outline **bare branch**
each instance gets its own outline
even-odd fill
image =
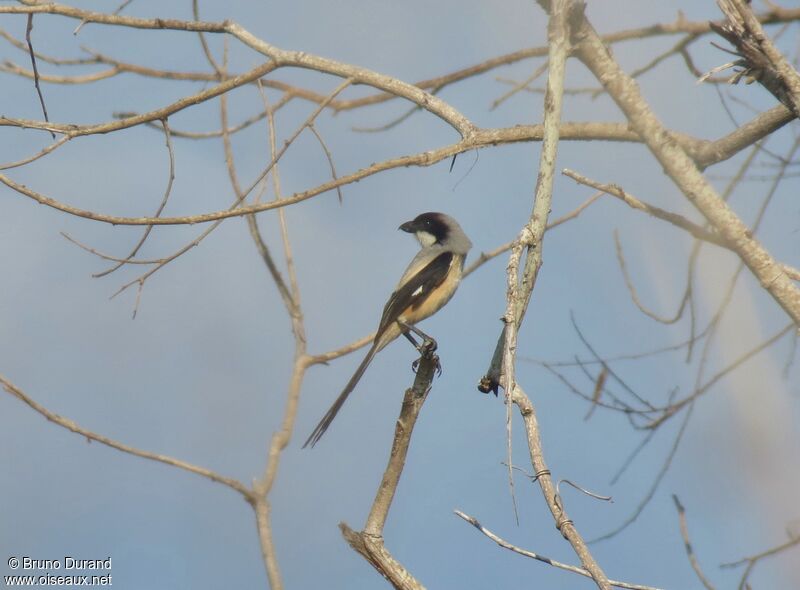
[[[314,124],[312,124],[308,127],[317,139],[325,155],[329,165],[331,173],[331,176],[334,181],[338,179],[338,177],[332,155],[321,135]],[[337,186],[336,189],[339,202],[343,203],[343,197],[341,187]]]
[[[594,188],[619,199],[631,207],[649,214],[657,218],[665,221],[688,232],[695,238],[724,248],[735,252],[734,248],[721,237],[718,233],[710,231],[678,214],[673,213],[644,202],[635,197],[618,186],[613,184],[603,184],[592,180],[578,173],[565,168],[562,173],[579,183]],[[785,264],[779,264],[785,275],[793,280],[800,280],[800,270]],[[643,309],[634,295],[634,300],[639,308],[648,315],[652,315]]]
[[[224,94],[235,88],[251,83],[276,69],[278,65],[274,60],[270,60],[241,75],[230,78],[212,87],[174,102],[169,105],[149,112],[99,124],[82,126],[71,124],[52,123],[8,118],[0,116],[0,126],[15,126],[24,128],[41,129],[74,137],[108,133],[128,128],[148,122],[164,119],[181,110]]]
[[[637,291],[629,274],[618,232],[616,229],[614,235],[615,246],[618,262],[623,275],[626,286],[634,303],[640,311],[652,319],[664,324],[672,324],[681,319],[690,299],[691,293],[691,283],[687,285],[678,308],[672,317],[664,317],[659,315],[645,307],[638,295]]]
[[[748,228],[705,179],[694,163],[680,146],[668,139],[668,134],[642,97],[635,82],[627,76],[614,60],[586,18],[582,16],[578,36],[580,40],[577,53],[581,60],[604,85],[612,98],[629,119],[632,126],[641,136],[667,173],[684,194],[701,212],[713,227],[748,267],[764,288],[795,323],[800,325],[800,290],[792,282],[769,252],[752,235]]]
[[[780,101],[800,117],[800,74],[792,67],[764,33],[760,23],[753,13],[749,3],[742,0],[717,0],[718,5],[728,20],[723,25],[713,24],[712,29],[724,37],[736,47],[737,53],[741,58],[732,64],[745,69],[734,77],[734,83],[742,76],[754,78]]]
[[[673,494],[672,498],[678,512],[680,529],[684,544],[690,563],[698,578],[703,585],[708,590],[715,590],[714,586],[708,579],[703,572],[692,546],[689,536],[686,518],[685,509],[681,503],[677,495]]]
[[[175,160],[169,125],[167,119],[161,121],[165,137],[165,141],[168,153],[168,179],[162,200],[153,217],[160,217],[169,199],[172,189],[175,177]],[[148,238],[153,228],[153,225],[148,225],[137,243],[127,256],[109,269],[92,275],[96,278],[105,276],[113,272],[122,266],[130,262],[137,254]],[[136,313],[134,309],[134,318]]]
[[[211,52],[203,32],[199,31],[197,34],[201,45],[204,56],[215,72],[219,80],[226,75],[225,74],[220,66],[216,61]],[[192,0],[192,13],[195,21],[199,21],[199,5],[198,0]]]
[[[67,59],[50,56],[38,52],[34,52],[36,59],[55,65],[84,65],[97,63],[97,60],[93,58],[85,58]],[[0,27],[0,37],[4,38],[11,44],[23,52],[28,53],[29,49],[25,43],[17,39]]]
[[[23,166],[39,159],[51,153],[66,143],[71,139],[69,136],[62,136],[62,137],[31,156],[12,162],[0,165],[0,170],[4,170]]]
[[[610,588],[610,583],[603,572],[596,563],[584,540],[577,530],[573,522],[568,516],[561,501],[557,496],[550,472],[544,460],[538,424],[533,405],[522,389],[516,386],[512,396],[512,401],[518,408],[522,416],[525,427],[531,462],[534,468],[535,476],[552,514],[557,528],[570,543],[587,571],[589,571],[599,588]]]
[[[355,532],[346,523],[340,523],[340,528],[345,539],[351,547],[367,559],[376,570],[398,589],[418,590],[423,587],[410,573],[389,554],[383,543],[383,530],[404,466],[414,427],[420,412],[430,390],[438,364],[438,357],[430,350],[423,351],[413,385],[405,393],[400,414],[396,423],[394,437],[388,463],[380,483],[363,531]]]
[[[270,586],[270,590],[282,590],[284,586],[281,577],[272,533],[271,520],[271,505],[263,496],[259,496],[252,504],[255,512],[257,529],[261,545],[262,555],[265,565]]]
[[[517,334],[525,315],[542,261],[543,240],[551,207],[556,158],[559,140],[565,70],[570,34],[568,20],[574,7],[572,0],[556,0],[549,8],[548,35],[549,44],[547,90],[545,97],[544,127],[538,174],[534,194],[534,202],[530,216],[513,245],[507,268],[506,308],[503,327],[496,350],[502,350],[500,383],[504,388],[506,411],[507,460],[509,485],[516,517],[512,464],[512,395],[516,388],[515,373],[515,358]],[[604,575],[594,563],[595,571],[590,568],[596,581],[602,588]],[[526,258],[522,274],[519,269],[524,251]],[[497,390],[496,384],[490,384],[490,389]]]
[[[0,7],[0,14],[19,14],[42,13],[57,14],[86,21],[115,26],[150,29],[169,29],[182,31],[216,33],[235,33],[226,29],[230,22],[216,23],[184,21],[172,19],[144,19],[87,11],[59,4],[50,3],[42,5]],[[547,56],[548,46],[539,46],[524,49],[492,58],[480,63],[448,74],[416,83],[417,87],[425,89],[442,88],[465,79],[529,58]],[[659,23],[645,27],[625,30],[602,36],[602,41],[611,44],[622,41],[667,35],[684,34],[700,35],[711,32],[711,24],[707,21],[689,21],[681,15],[672,23]],[[764,24],[800,20],[800,9],[790,9],[772,6],[770,10],[757,16],[758,21]],[[331,105],[336,111],[353,109],[394,99],[395,95],[391,93],[383,93],[345,101]],[[303,98],[314,100],[312,93]]]
[[[722,568],[733,568],[747,564],[743,573],[738,586],[739,590],[745,590],[749,588],[748,579],[758,562],[767,557],[773,556],[800,545],[800,537],[796,536],[781,544],[754,555],[743,558],[734,562],[720,564]]]
[[[516,546],[503,539],[484,527],[478,520],[470,516],[459,510],[454,510],[454,513],[480,531],[480,532],[500,546],[504,548],[524,556],[540,561],[549,565],[587,577],[591,577],[591,574],[585,569],[556,561],[544,556]],[[657,588],[650,586],[629,583],[609,579],[609,584],[616,587],[634,590],[658,590]]]
[[[654,496],[661,482],[671,466],[671,465],[687,427],[695,406],[691,404],[685,413],[683,422],[682,422],[674,439],[671,447],[648,491],[632,513],[619,526],[605,534],[592,539],[591,543],[607,540],[616,536],[637,520]]]
[[[45,103],[39,82],[39,75],[36,63],[35,54],[32,43],[31,35],[33,28],[33,14],[28,14],[26,33],[26,40],[29,51],[33,71],[35,88],[38,96],[43,113],[45,121],[49,121],[49,119]],[[55,140],[55,135],[51,130],[51,135]]]
[[[740,356],[701,385],[698,385],[693,392],[684,398],[662,409],[663,414],[646,426],[653,429],[658,427],[688,404],[692,403],[698,398],[706,393],[724,377],[766,349],[797,327],[791,323],[751,349]]]
[[[513,241],[501,245],[487,252],[481,252],[478,258],[465,268],[463,275],[464,278],[469,275],[487,262],[508,251],[513,247],[514,243]],[[546,231],[549,231],[567,222],[577,218],[582,212],[598,200],[602,193],[596,193],[573,210],[554,220],[547,225]]]
[[[125,453],[146,459],[158,462],[190,472],[226,486],[240,493],[249,500],[251,496],[251,491],[236,479],[224,476],[210,470],[169,456],[142,450],[119,442],[107,437],[84,428],[67,418],[61,416],[49,410],[31,398],[2,375],[0,375],[0,383],[8,393],[20,400],[49,421],[79,435]]]
[[[0,174],[0,181],[16,191],[41,203],[73,215],[116,225],[172,225],[201,223],[260,212],[297,203],[387,170],[401,167],[418,166],[427,167],[456,154],[504,143],[540,140],[543,136],[543,125],[476,130],[468,138],[447,146],[417,154],[386,160],[303,192],[296,193],[278,202],[261,203],[198,215],[166,218],[113,216],[75,207],[39,193]],[[638,137],[627,129],[625,125],[588,123],[563,123],[560,130],[560,138],[565,139],[603,139],[615,141],[638,141]],[[742,135],[736,131],[732,135],[712,143],[700,143],[676,134],[674,139],[685,146],[690,153],[696,150],[698,160],[708,163],[706,159],[710,155],[722,158],[733,155],[724,149],[717,149],[718,144],[742,146]],[[753,133],[767,133],[777,125],[788,121],[786,108],[780,107],[757,118],[752,125]],[[0,116],[0,127],[5,123],[35,128],[57,128],[42,122],[6,119]],[[124,121],[140,120],[146,123],[165,108],[147,114],[127,117]],[[82,127],[77,135],[89,134],[91,127]],[[59,132],[67,133],[67,129],[75,126],[58,125]],[[105,130],[91,133],[111,131],[105,124],[92,128]],[[200,96],[197,94],[177,102],[181,103]]]

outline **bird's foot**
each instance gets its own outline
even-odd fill
[[[442,374],[442,369],[439,357],[435,353],[438,347],[437,342],[432,338],[426,336],[422,343],[418,348],[421,356],[412,362],[412,369],[415,374],[418,370],[420,362],[424,359],[432,360],[435,365],[435,370],[438,377]]]

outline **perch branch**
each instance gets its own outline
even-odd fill
[[[424,588],[404,567],[395,560],[384,546],[383,537],[383,529],[404,467],[413,429],[431,386],[439,360],[433,352],[427,351],[423,353],[413,385],[405,393],[400,414],[395,427],[395,433],[387,466],[383,475],[363,531],[355,532],[345,523],[340,523],[340,528],[345,539],[351,547],[367,559],[376,570],[398,589],[407,590],[418,590]]]

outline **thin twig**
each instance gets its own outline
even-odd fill
[[[641,451],[646,447],[653,438],[656,432],[655,430],[649,430],[646,434],[624,461],[618,470],[612,477],[609,482],[610,486],[616,484],[622,476],[632,464]]]
[[[37,192],[0,174],[0,182],[19,193],[68,214],[116,225],[173,225],[202,223],[264,211],[301,202],[339,187],[353,183],[387,170],[411,166],[428,167],[463,152],[495,146],[499,144],[542,140],[544,129],[541,124],[494,129],[474,129],[468,138],[439,148],[383,161],[302,192],[296,193],[277,202],[268,202],[197,215],[167,218],[127,217],[109,215],[75,207]],[[785,107],[779,106],[765,113],[728,136],[714,142],[705,142],[679,135],[673,135],[674,139],[699,161],[706,164],[725,160],[792,119],[792,115]],[[562,123],[559,138],[573,140],[603,139],[613,141],[639,141],[639,137],[623,124],[587,123]],[[125,118],[126,123],[120,129],[162,118],[196,103],[224,93],[222,89],[216,87],[183,99],[167,107],[144,114]],[[110,124],[88,127],[11,119],[0,116],[0,125],[11,124],[27,128],[53,129],[71,136],[111,132],[118,128]],[[230,84],[225,92],[237,84]]]
[[[704,216],[721,238],[727,242],[773,299],[796,324],[800,326],[800,290],[782,270],[779,263],[750,230],[739,217],[720,197],[716,190],[703,176],[700,169],[683,148],[673,142],[665,141],[667,131],[643,97],[636,84],[620,67],[585,16],[582,14],[576,35],[581,41],[576,47],[576,55],[581,61],[604,86],[611,97],[629,120],[631,126],[643,139],[666,173],[686,197]]]
[[[223,74],[223,70],[216,61],[206,41],[205,34],[199,30],[197,34],[199,39],[204,56],[215,72],[218,79],[224,78],[227,73],[227,68],[225,68],[225,72]],[[195,22],[200,20],[199,11],[199,4],[198,0],[192,0],[192,11]]]
[[[16,161],[0,164],[0,170],[10,169],[23,166],[39,159],[51,153],[66,143],[71,139],[69,136],[62,136],[57,140],[36,153],[27,157]]]
[[[246,189],[239,189],[236,200],[225,212],[229,214],[235,211],[245,211],[252,209],[266,210],[279,207],[287,199],[283,199],[249,206],[241,206],[242,202],[272,169],[280,158],[304,128],[311,124],[324,107],[317,107],[310,117],[298,128],[293,136],[285,142],[283,148],[274,155],[271,161],[252,184]],[[179,257],[198,245],[220,225],[223,220],[232,215],[223,215],[218,217],[214,223],[191,242],[169,256],[160,260],[156,266],[145,273],[123,285],[111,296],[113,298],[133,286],[138,285],[140,295],[144,284],[151,276]],[[344,81],[328,96],[334,96],[348,85],[349,81]],[[153,222],[147,225],[160,225],[165,218],[159,217],[147,218]],[[4,176],[0,174],[0,181],[4,181]],[[220,100],[225,100],[224,95]],[[141,225],[137,223],[133,225]]]
[[[616,382],[638,402],[650,411],[656,409],[651,403],[639,394],[630,386],[626,382],[611,366],[607,364],[597,352],[588,339],[583,333],[576,320],[574,312],[570,312],[570,319],[572,326],[582,343],[593,356]]]
[[[747,580],[758,562],[764,558],[776,555],[789,549],[800,545],[800,536],[796,536],[781,544],[754,555],[743,558],[734,562],[724,563],[719,566],[723,568],[735,568],[746,564],[746,567],[740,579],[739,590],[745,590],[750,587]]]
[[[113,262],[123,263],[131,265],[149,265],[158,264],[164,261],[164,258],[156,259],[131,259],[113,256],[98,250],[83,243],[65,232],[60,232],[61,235],[70,242],[87,252],[96,256],[101,259]]]
[[[158,462],[190,472],[226,486],[240,493],[248,500],[252,493],[244,484],[233,478],[223,476],[213,471],[169,456],[146,451],[127,445],[105,436],[83,428],[73,421],[51,411],[34,400],[3,376],[0,374],[0,383],[7,392],[20,400],[49,421],[70,431],[119,451],[142,458]]]
[[[579,183],[591,187],[618,198],[633,208],[647,213],[657,218],[668,222],[674,226],[685,230],[695,238],[721,247],[736,253],[736,248],[718,232],[710,231],[678,214],[673,213],[646,203],[640,200],[616,185],[599,183],[569,169],[564,169],[562,173]],[[800,270],[785,264],[779,263],[781,272],[793,280],[800,280]],[[642,311],[650,315],[644,308],[640,307]],[[747,231],[752,234],[754,230],[750,229]],[[657,315],[654,319],[659,319]]]
[[[673,494],[672,498],[678,512],[680,529],[684,544],[685,549],[692,568],[700,581],[707,590],[715,590],[714,586],[708,579],[703,572],[693,548],[689,537],[688,528],[684,506],[681,503],[677,495]]]
[[[129,5],[133,0],[124,0],[120,6],[111,14],[117,15]],[[79,24],[73,31],[73,35],[78,35],[81,30],[85,25],[88,21],[84,19]]]
[[[161,215],[169,199],[172,189],[175,177],[175,161],[170,129],[167,119],[163,119],[161,122],[165,137],[165,142],[168,153],[168,178],[162,201],[153,216],[157,218]],[[91,275],[96,278],[105,276],[113,272],[122,266],[128,263],[134,258],[146,241],[152,231],[153,225],[147,226],[140,239],[131,251],[124,259],[108,269]],[[135,317],[138,306],[134,310],[133,315]]]
[[[687,286],[676,311],[672,317],[668,317],[662,316],[652,311],[645,306],[640,299],[637,291],[628,271],[623,249],[620,241],[618,229],[613,231],[617,258],[625,283],[632,300],[640,311],[652,319],[660,323],[669,325],[678,322],[683,316],[684,312],[687,308],[691,294],[691,283],[687,280]]]
[[[796,328],[795,324],[791,323],[776,333],[746,352],[741,355],[736,359],[702,384],[697,385],[692,393],[663,409],[663,414],[646,426],[651,429],[657,428],[687,405],[692,403],[711,389],[724,377],[744,364],[761,352],[767,349],[784,336]]]
[[[590,543],[594,543],[610,539],[616,536],[637,520],[654,496],[661,482],[668,471],[671,465],[687,427],[694,408],[694,404],[690,404],[685,414],[684,419],[679,428],[672,445],[661,467],[650,488],[631,515],[622,522],[619,526],[605,534],[591,540]]]
[[[468,265],[463,272],[463,277],[467,276],[489,261],[510,250],[515,243],[512,241],[501,245],[487,252],[481,252],[477,259]],[[582,212],[599,199],[602,193],[596,193],[573,210],[554,220],[547,225],[546,231],[549,231],[564,224],[578,217]]]
[[[516,546],[503,539],[485,527],[476,519],[459,510],[454,510],[455,514],[470,524],[495,543],[504,548],[519,554],[542,562],[552,566],[584,576],[591,578],[591,574],[587,570],[583,568],[562,563],[537,553]],[[633,590],[659,590],[654,587],[613,580],[609,579],[608,582],[613,586]]]
[[[88,11],[64,5],[49,3],[24,6],[0,6],[0,13],[17,14],[43,13],[56,14],[102,24],[148,29],[168,29],[172,30],[217,33],[230,33],[246,43],[246,39],[240,36],[241,27],[231,22],[216,23],[187,21],[172,19],[145,19]],[[529,58],[546,56],[549,48],[545,45],[524,49],[498,56],[448,74],[416,83],[417,88],[441,88],[468,78]],[[603,42],[611,44],[628,40],[678,34],[708,34],[712,29],[708,20],[690,21],[681,16],[672,23],[659,23],[644,27],[625,30],[601,36]],[[762,23],[789,22],[800,19],[800,9],[773,7],[768,11],[755,17]],[[383,92],[365,97],[346,101],[330,106],[338,111],[353,109],[390,100],[397,96]]]
[[[31,35],[33,28],[33,14],[29,13],[27,20],[26,35],[25,35],[33,70],[35,87],[40,103],[45,121],[49,123],[49,119],[45,103],[39,82],[39,75],[37,67],[35,53],[33,48]],[[51,135],[54,140],[56,139],[55,133],[51,131]]]
[[[489,110],[494,110],[501,105],[507,100],[526,88],[546,71],[549,65],[546,59],[540,66],[536,68],[532,74],[526,79],[513,85],[512,88],[496,99],[492,103]]]
[[[338,177],[331,153],[315,125],[313,123],[308,127],[317,139],[325,155],[329,165],[332,179],[337,181]],[[337,185],[336,190],[339,202],[343,203],[343,197],[341,187]]]

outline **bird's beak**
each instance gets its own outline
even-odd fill
[[[398,229],[408,233],[413,233],[416,231],[415,228],[413,221],[409,221],[400,225]]]

